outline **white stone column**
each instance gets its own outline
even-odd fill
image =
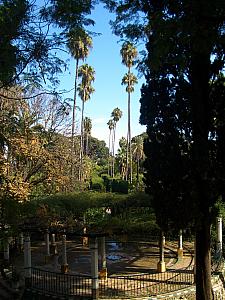
[[[45,241],[46,252],[45,255],[45,263],[48,264],[50,260],[51,256],[50,249],[50,245],[49,234],[48,229],[45,233],[45,237],[44,235]]]
[[[25,280],[30,279],[31,279],[31,251],[30,236],[28,235],[26,235],[24,239],[24,274]]]
[[[104,236],[100,238],[100,245],[101,249],[100,247],[101,252],[100,250],[101,260],[101,264],[100,277],[101,279],[105,279],[106,281],[107,277],[107,268],[106,253],[105,236]]]
[[[55,239],[55,234],[52,234],[52,238],[50,248],[50,254],[53,255],[57,254],[57,247]]]
[[[183,258],[183,241],[182,230],[180,230],[179,233],[178,247],[177,252],[178,258],[181,259]]]
[[[159,245],[160,259],[157,265],[157,271],[162,273],[166,271],[166,267],[164,259],[164,251],[165,241],[165,237],[163,231],[161,233]]]
[[[23,232],[20,232],[19,237],[19,250],[22,251],[23,249],[24,239]]]
[[[194,282],[196,282],[196,235],[195,233],[194,246]]]
[[[49,233],[48,230],[45,234],[45,238],[46,252],[46,256],[50,256],[50,244],[49,237]]]
[[[5,261],[9,261],[10,256],[9,255],[9,238],[6,238],[5,242],[4,240],[4,259]]]
[[[217,217],[217,252],[220,257],[222,256],[222,217]]]
[[[97,239],[96,237],[91,239],[91,243],[90,247],[91,253],[91,267],[92,285],[92,299],[98,299],[99,295],[99,286],[98,269],[98,246]]]
[[[55,244],[55,234],[53,232],[52,237],[52,244]]]
[[[62,259],[61,272],[63,273],[67,273],[68,271],[67,255],[66,246],[66,236],[64,233],[62,236]]]

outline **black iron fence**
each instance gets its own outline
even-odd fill
[[[92,289],[91,287],[92,281],[90,276],[81,275],[65,274],[57,273],[49,271],[36,268],[31,268],[31,277],[30,288],[35,291],[42,292],[46,294],[54,295],[71,296],[76,295],[82,297],[90,297],[92,293]]]
[[[99,289],[99,293],[101,297],[106,298],[114,298],[121,297],[119,298],[134,297],[138,297],[151,296],[170,292],[184,288],[189,286],[193,284],[194,280],[193,269],[188,269],[184,270],[170,270],[164,273],[155,273],[135,274],[123,276],[112,276],[108,278],[107,282],[100,281]]]
[[[131,274],[123,276],[111,276],[106,280],[99,280],[99,298],[115,298],[119,297],[122,298],[131,297],[150,296],[175,291],[192,285],[194,282],[193,268],[182,270],[170,270],[164,273],[153,273]],[[46,294],[68,296],[91,297],[92,293],[92,280],[90,276],[56,273],[35,268],[31,268],[31,277],[30,288],[35,291],[42,292]]]

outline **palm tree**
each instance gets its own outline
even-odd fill
[[[119,166],[121,177],[124,181],[126,174],[126,160],[127,144],[127,139],[124,137],[122,137],[119,141],[119,148],[117,154],[117,158]]]
[[[135,162],[136,160],[137,166],[137,190],[139,187],[139,180],[140,164],[140,160],[143,159],[144,155],[143,144],[143,137],[141,136],[136,136],[132,141],[132,152]]]
[[[78,77],[82,78],[81,79],[81,82],[78,86],[78,92],[80,97],[82,101],[81,121],[81,126],[80,145],[80,163],[81,167],[80,174],[80,180],[82,180],[82,164],[83,160],[84,144],[84,103],[90,99],[92,93],[95,91],[91,84],[95,79],[94,74],[95,76],[95,72],[93,68],[87,64],[80,66],[78,70]]]
[[[120,119],[122,116],[122,112],[118,107],[116,108],[112,111],[111,116],[113,119],[114,126],[113,130],[112,145],[112,158],[113,156],[112,165],[112,177],[114,177],[114,173],[115,157],[115,139],[116,127],[117,123]]]
[[[89,141],[89,136],[91,135],[92,123],[91,119],[87,117],[85,117],[84,120],[84,127],[85,143],[85,155],[88,155],[89,149],[88,151]]]
[[[113,119],[110,119],[107,124],[109,129],[109,145],[108,160],[108,175],[111,175],[112,177],[112,171],[110,165],[111,167],[110,158],[112,153],[111,148],[111,141],[112,131],[114,127],[114,124]]]
[[[72,56],[75,58],[76,62],[75,70],[74,91],[73,105],[72,114],[72,128],[71,133],[72,149],[72,153],[74,153],[74,145],[75,147],[74,141],[75,125],[76,105],[77,87],[78,69],[80,60],[84,61],[87,57],[89,53],[89,51],[92,47],[92,38],[84,31],[70,30],[67,36],[68,40],[67,41],[67,47],[69,50]],[[72,169],[72,177],[73,175],[73,167]]]
[[[137,82],[137,79],[134,74],[131,73],[131,67],[135,64],[135,60],[138,54],[137,50],[132,43],[128,42],[125,42],[122,46],[120,53],[122,57],[122,62],[128,69],[128,73],[123,77],[122,82],[123,85],[126,85],[126,90],[128,94],[128,123],[127,144],[127,168],[126,179],[128,179],[128,171],[129,169],[130,179],[131,184],[132,182],[132,165],[131,144],[131,134],[130,113],[130,95],[134,90],[134,84],[138,83]]]

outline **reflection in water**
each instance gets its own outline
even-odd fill
[[[124,257],[124,252],[122,255],[120,252],[125,250],[126,247],[125,246],[123,243],[114,241],[109,241],[111,242],[107,242],[107,247],[108,251],[106,252],[110,253],[107,255],[107,259],[111,261],[118,261],[124,259],[126,255]],[[114,253],[115,252],[117,253]]]
[[[111,255],[107,255],[107,259],[112,261],[116,261],[121,259],[124,258],[122,255],[118,255],[110,254]]]

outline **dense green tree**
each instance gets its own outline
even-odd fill
[[[122,57],[122,62],[128,69],[128,73],[123,77],[122,82],[123,85],[126,85],[126,90],[128,94],[128,123],[127,144],[127,161],[126,180],[129,177],[130,182],[132,183],[132,162],[131,143],[131,124],[130,120],[131,106],[130,100],[131,94],[134,90],[134,86],[137,82],[137,80],[136,76],[132,73],[131,72],[131,67],[135,64],[135,60],[138,54],[136,47],[131,43],[129,42],[124,42],[121,49],[120,53]]]
[[[215,166],[219,160],[219,155],[222,144],[219,131],[223,132],[223,124],[220,128],[213,125],[211,114],[218,105],[217,100],[211,107],[212,91],[217,86],[213,84],[224,67],[224,41],[225,3],[219,0],[201,1],[156,1],[106,1],[109,7],[118,13],[114,29],[118,33],[129,38],[145,36],[147,53],[145,58],[146,84],[142,90],[141,107],[141,122],[147,126],[148,139],[145,144],[146,164],[146,179],[147,191],[153,195],[155,199],[154,204],[159,223],[162,227],[170,225],[175,226],[180,222],[174,215],[183,217],[183,224],[187,224],[190,219],[191,212],[196,231],[196,275],[197,299],[211,299],[210,248],[210,227],[212,220],[214,204],[221,192],[218,183],[223,181],[223,175]],[[162,209],[157,201],[161,201]],[[172,177],[176,184],[171,181]]]
[[[55,88],[59,82],[57,75],[65,70],[66,64],[60,57],[60,50],[65,50],[65,41],[68,37],[68,31],[70,36],[76,32],[81,37],[87,26],[95,24],[92,20],[88,18],[95,1],[65,1],[60,1],[54,0],[43,3],[40,1],[16,0],[5,0],[0,2],[0,33],[1,37],[0,50],[0,87],[8,87],[19,83],[27,88],[36,88],[46,84],[52,83],[55,93]]]
[[[106,145],[105,141],[98,140],[98,139],[91,136],[89,138],[89,156],[93,161],[96,164],[106,169],[107,167],[108,157],[108,148]],[[104,171],[106,174],[106,170]]]

